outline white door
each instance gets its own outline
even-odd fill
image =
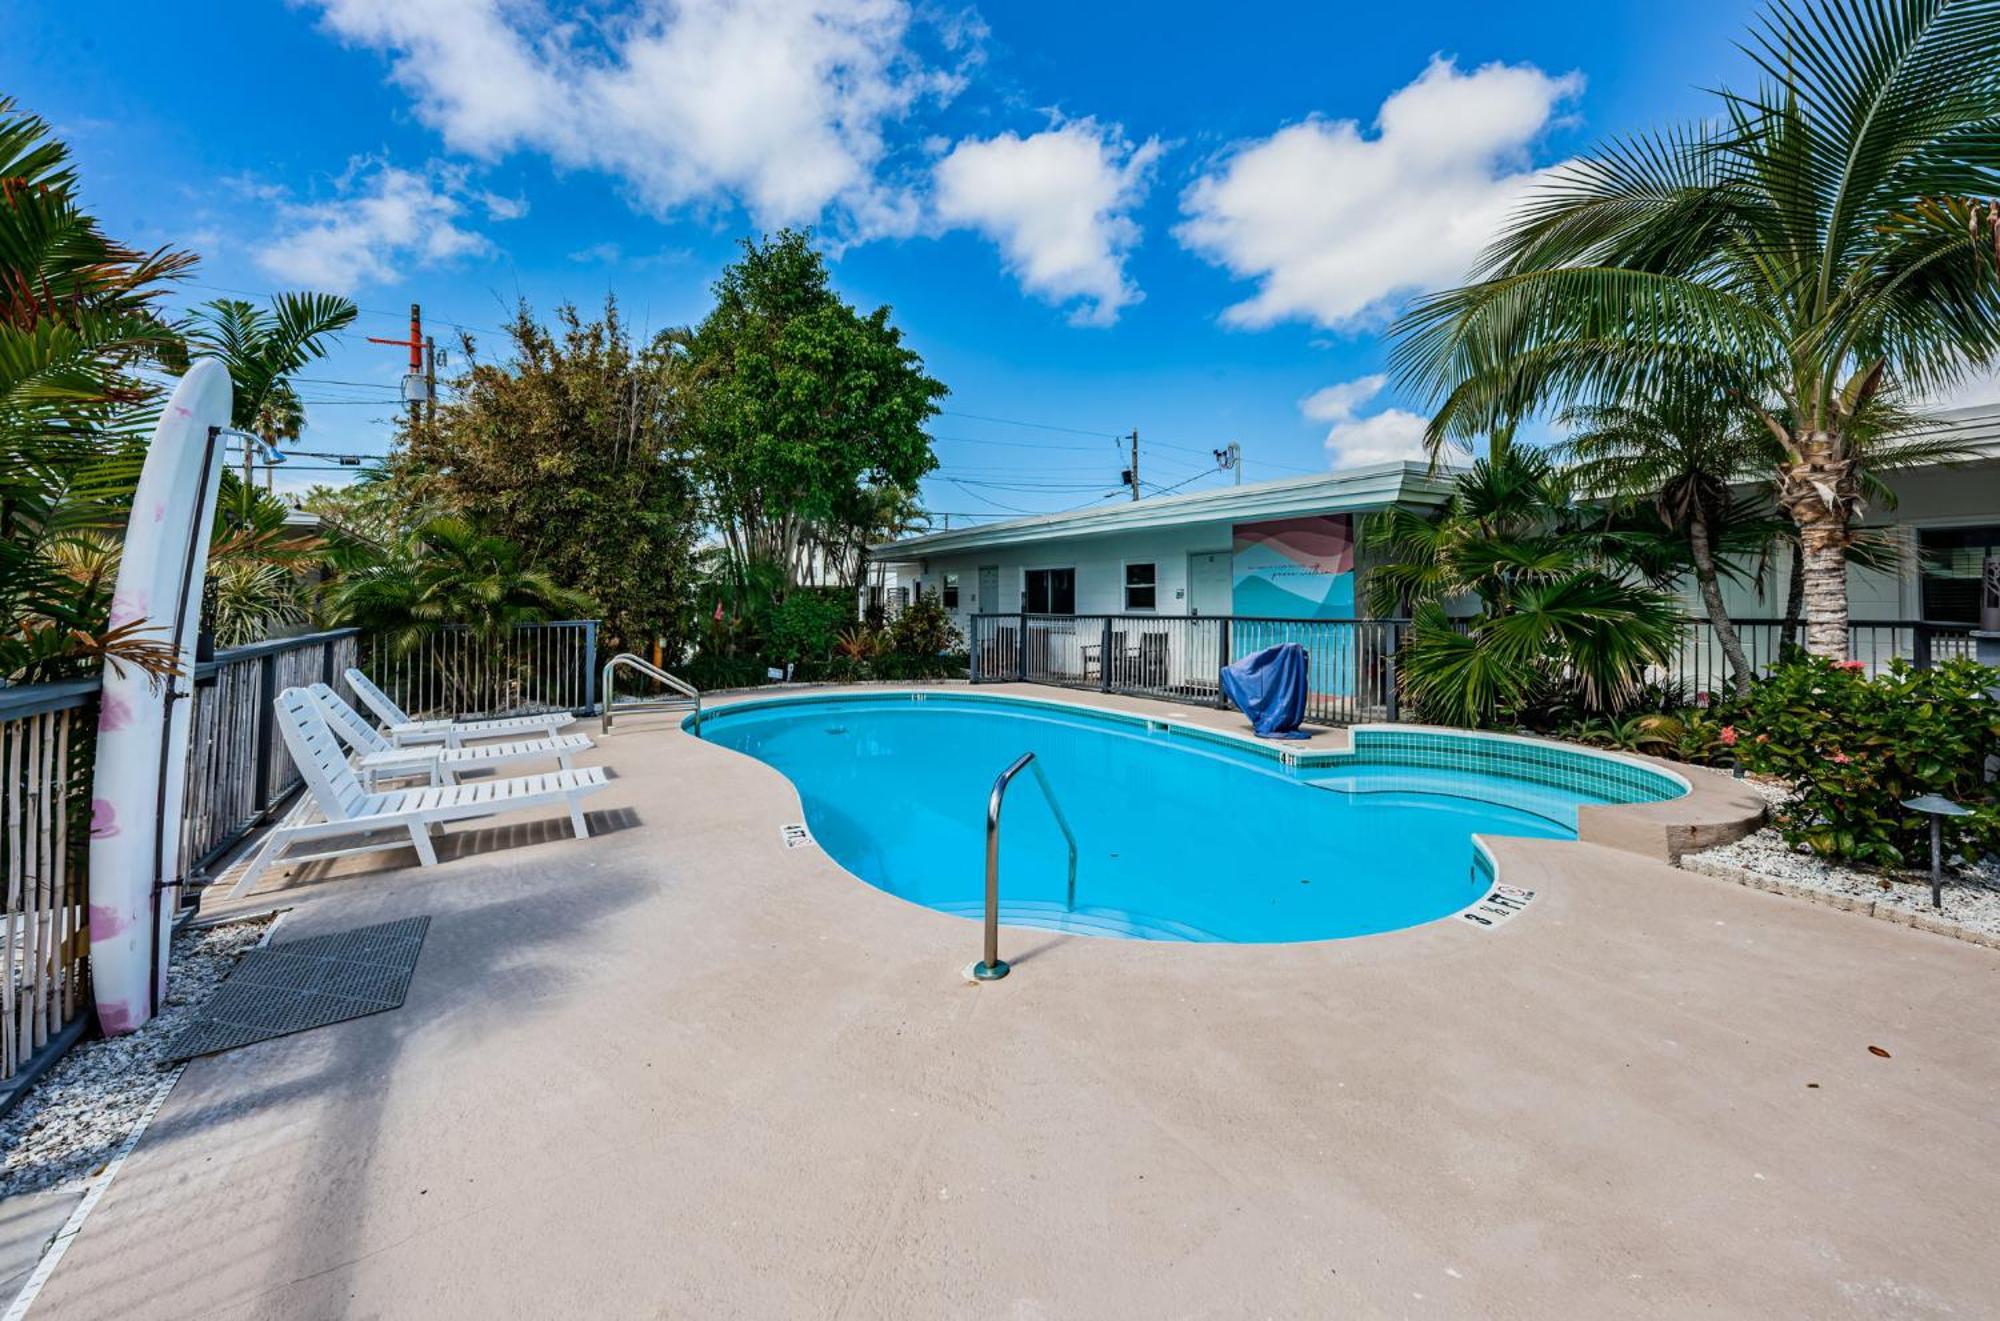
[[[978,613],[987,614],[1000,613],[1002,609],[1000,601],[999,574],[999,566],[981,566],[978,570],[978,598],[975,606]]]
[[[1233,571],[1231,551],[1190,554],[1188,569],[1188,613],[1192,615],[1228,615],[1231,610]]]

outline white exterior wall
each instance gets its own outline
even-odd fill
[[[1126,564],[1146,561],[1156,564],[1156,615],[1185,615],[1188,555],[1231,550],[1232,524],[1221,522],[1037,543],[925,560],[916,576],[927,598],[943,589],[945,573],[958,574],[960,600],[954,616],[962,631],[972,613],[1015,613],[1021,611],[1028,569],[1074,568],[1076,576],[1076,609],[1081,614],[1125,613],[1124,592]],[[995,566],[999,571],[999,594],[996,602],[978,601],[980,567]]]
[[[1896,498],[1894,506],[1871,508],[1863,519],[1866,526],[1889,529],[1899,551],[1899,563],[1891,570],[1850,567],[1848,588],[1850,617],[1859,620],[1902,620],[1918,618],[1922,610],[1916,529],[2000,525],[2000,462],[1983,462],[1894,473],[1888,483]],[[1723,585],[1724,600],[1733,617],[1777,619],[1783,615],[1789,575],[1789,548],[1778,547],[1761,583],[1726,581]],[[1692,582],[1684,589],[1695,614],[1700,612]]]

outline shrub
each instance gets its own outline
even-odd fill
[[[937,598],[933,596],[923,598],[907,607],[889,624],[886,633],[890,650],[903,656],[932,657],[959,650],[965,645],[961,634]]]
[[[766,662],[758,658],[726,656],[704,653],[694,657],[678,670],[680,677],[701,690],[708,691],[759,686],[768,682]]]
[[[1899,804],[1923,794],[1938,794],[1975,810],[1973,816],[1944,821],[1946,846],[1967,854],[2000,846],[2000,797],[1986,777],[1987,759],[2000,754],[2000,705],[1987,695],[2000,673],[1960,659],[1923,671],[1897,660],[1888,673],[1870,680],[1858,662],[1838,664],[1819,658],[1793,657],[1754,687],[1737,712],[1736,748],[1747,768],[1785,779],[1793,795],[1777,815],[1785,839],[1827,857],[1892,868],[1928,862],[1929,821]]]
[[[842,629],[853,625],[855,610],[852,594],[843,589],[822,590],[797,588],[772,607],[764,623],[766,634],[765,652],[771,664],[777,666],[825,657],[833,651]]]

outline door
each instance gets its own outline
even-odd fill
[[[978,570],[977,600],[975,604],[976,612],[984,614],[1000,613],[1001,609],[998,566],[980,566]]]
[[[1188,614],[1193,615],[1227,615],[1231,611],[1233,568],[1231,551],[1190,554],[1188,570]]]
[[[1026,611],[1032,614],[1048,614],[1071,615],[1075,614],[1075,569],[1071,568],[1030,569],[1025,575]]]

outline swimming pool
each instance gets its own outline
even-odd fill
[[[881,890],[944,912],[975,918],[983,912],[985,808],[996,775],[1025,752],[1033,751],[1078,838],[1076,906],[1066,906],[1066,844],[1031,776],[1017,778],[1007,796],[1001,835],[1002,922],[1093,935],[1193,941],[1280,942],[1319,940],[1394,930],[1446,916],[1480,900],[1492,883],[1469,838],[1476,833],[1572,838],[1579,804],[1675,797],[1686,783],[1641,763],[1520,739],[1379,727],[1357,729],[1352,752],[1304,755],[1158,719],[1010,697],[933,692],[814,696],[753,701],[712,709],[701,721],[702,737],[776,767],[796,786],[815,842],[847,870]]]

